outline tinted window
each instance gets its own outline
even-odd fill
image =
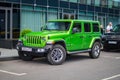
[[[90,23],[84,23],[84,28],[85,32],[91,32],[91,30]]]
[[[22,0],[22,3],[33,4],[34,4],[34,0]]]
[[[74,29],[75,27],[78,31],[76,32],[81,32],[81,23],[74,23],[73,26]]]
[[[114,25],[113,31],[116,32],[120,32],[120,25],[116,25],[115,27]]]
[[[99,32],[99,25],[97,23],[93,23],[93,32]]]

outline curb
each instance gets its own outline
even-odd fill
[[[1,56],[0,61],[8,61],[15,60],[19,60],[19,57],[17,56],[13,56],[15,57],[2,57]]]

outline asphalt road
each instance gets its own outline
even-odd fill
[[[100,58],[96,59],[91,59],[87,53],[83,54],[81,54],[73,55],[67,58],[64,64],[56,66],[48,64],[48,63],[45,58],[39,58],[32,61],[24,61],[17,59],[5,59],[0,61],[0,80],[120,80],[120,51],[106,52],[102,51],[101,54]]]

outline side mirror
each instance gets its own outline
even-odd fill
[[[72,32],[74,35],[74,33],[78,32],[78,30],[75,26],[75,28],[73,28]]]

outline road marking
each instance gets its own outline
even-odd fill
[[[102,56],[105,58],[113,58],[115,57],[109,56]]]
[[[120,59],[120,57],[116,57],[116,59]]]
[[[116,75],[115,75],[111,77],[103,79],[101,80],[108,80],[118,77],[120,77],[120,74]]]
[[[120,57],[116,57],[110,56],[102,56],[105,58],[109,58],[116,59],[120,59]]]
[[[18,76],[22,76],[28,74],[26,73],[16,73],[3,70],[0,70],[0,72],[1,72],[14,75]]]

